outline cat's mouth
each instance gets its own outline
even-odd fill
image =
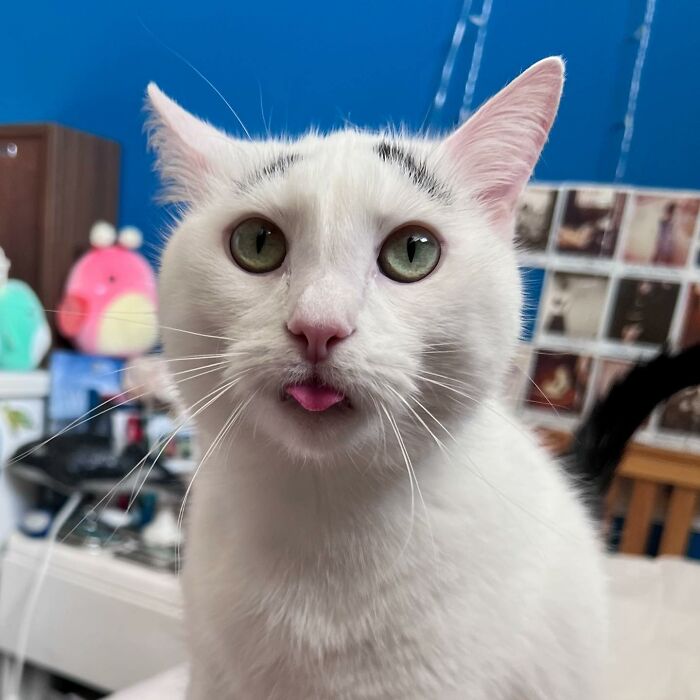
[[[331,385],[323,383],[320,379],[312,378],[303,382],[286,385],[283,389],[281,400],[293,401],[306,411],[313,412],[324,412],[334,407],[343,405],[349,407],[350,403],[345,393],[340,389]]]

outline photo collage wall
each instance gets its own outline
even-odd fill
[[[666,344],[677,350],[700,342],[700,193],[581,185],[552,186],[536,184],[529,187],[520,201],[516,225],[516,238],[524,290],[524,317],[521,343],[509,387],[509,396],[527,421],[537,425],[566,429],[573,427],[600,396],[638,360],[651,358]],[[656,411],[635,438],[669,447],[700,452],[700,387],[678,393]]]

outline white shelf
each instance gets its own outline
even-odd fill
[[[43,370],[38,370],[30,372],[16,372],[0,371],[0,399],[12,399],[43,398],[47,396],[49,392],[50,382],[50,377],[48,372]]]
[[[182,624],[182,604],[178,580],[175,575],[158,571],[104,554],[56,543],[33,619],[28,649],[28,660],[49,670],[106,691],[125,688],[177,665],[185,660]],[[10,652],[15,650],[20,620],[24,612],[27,596],[44,552],[45,542],[14,534],[10,539],[0,565],[0,648]]]

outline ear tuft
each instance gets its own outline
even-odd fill
[[[549,57],[536,63],[479,108],[474,115],[443,142],[443,147],[458,170],[458,176],[476,198],[486,206],[492,219],[498,223],[511,222],[517,200],[530,177],[544,145],[557,111],[564,80],[564,61],[559,57]]]

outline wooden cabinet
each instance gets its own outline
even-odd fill
[[[77,255],[87,248],[90,227],[99,218],[116,224],[118,200],[120,153],[117,143],[53,124],[36,125],[0,126],[0,245],[12,263],[11,276],[28,282],[39,296],[45,308],[49,310],[57,308],[67,274]],[[55,314],[48,313],[50,323],[54,326]]]

